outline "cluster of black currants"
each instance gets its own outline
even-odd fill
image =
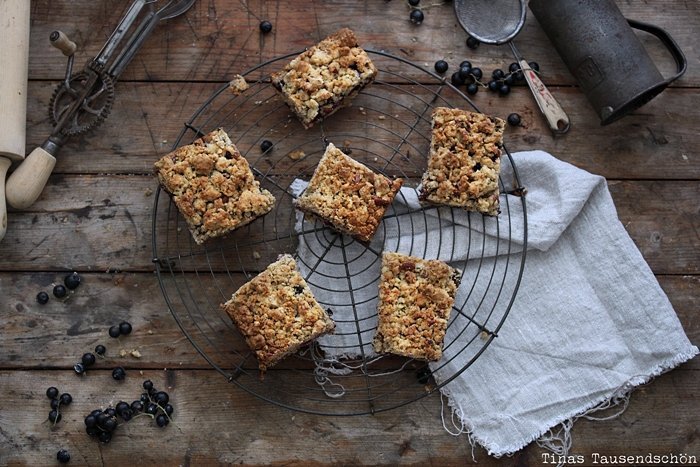
[[[49,413],[48,420],[54,425],[61,421],[62,416],[60,410],[61,406],[69,406],[73,400],[71,394],[67,393],[63,393],[59,395],[59,390],[55,387],[51,386],[46,390],[46,394],[50,401],[51,410]]]
[[[74,290],[81,284],[81,276],[76,272],[69,274],[64,277],[64,284],[56,284],[53,288],[52,292],[55,297],[61,299],[67,296],[68,290]],[[48,303],[49,299],[49,295],[44,291],[42,291],[37,294],[36,299],[39,304],[44,305]]]
[[[139,400],[135,400],[130,404],[121,400],[114,408],[110,407],[104,410],[98,409],[92,411],[85,418],[86,433],[91,437],[96,438],[103,443],[109,443],[115,431],[120,423],[126,423],[139,416],[150,416],[160,428],[168,425],[174,410],[173,406],[169,403],[169,396],[167,392],[157,390],[150,380],[144,380],[143,385],[144,391]]]

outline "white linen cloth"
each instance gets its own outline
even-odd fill
[[[454,412],[473,438],[493,456],[514,453],[558,425],[606,402],[697,355],[699,349],[689,342],[667,297],[619,219],[604,178],[579,169],[539,150],[512,154],[522,184],[526,189],[528,239],[525,266],[515,301],[498,335],[469,368],[442,388]],[[462,264],[466,281],[478,266],[475,262],[459,263],[475,245],[481,246],[486,258],[508,255],[517,260],[523,250],[516,240],[523,237],[519,202],[509,202],[510,215],[470,223],[469,214],[461,212],[451,218],[458,228],[444,228],[444,219],[434,224],[422,214],[395,217],[401,221],[384,221],[384,244],[378,247]],[[342,249],[323,249],[327,255],[319,264],[318,253],[320,246],[313,235],[300,235],[298,253],[303,273],[318,262],[316,273],[344,282],[314,291],[321,302],[342,304],[332,308],[338,326],[336,336],[325,336],[320,342],[329,356],[353,356],[359,353],[356,322],[376,313],[376,280],[379,266],[357,242]],[[457,345],[446,348],[442,361],[430,365],[438,382],[451,376],[475,355]],[[456,301],[469,309],[470,299],[489,286],[480,280],[466,286],[463,280]],[[420,208],[413,188],[404,188],[394,202],[400,212],[402,202],[411,210]],[[479,332],[473,325],[471,333],[450,335],[461,326],[450,326],[445,341],[457,344]],[[362,332],[364,355],[371,355],[372,332]],[[340,290],[347,289],[346,267],[349,263],[354,296],[344,296]],[[304,189],[305,183],[297,180],[291,187],[297,194]],[[505,163],[501,179],[512,177]],[[459,238],[470,238],[468,245],[460,245]],[[509,234],[514,241],[504,247]],[[511,280],[503,292],[508,297]],[[414,221],[410,229],[402,223]]]

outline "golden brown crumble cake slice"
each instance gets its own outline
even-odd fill
[[[348,234],[361,241],[369,241],[375,233],[387,208],[392,202],[403,182],[400,178],[393,181],[384,175],[376,173],[366,166],[346,155],[339,149],[330,143],[316,168],[307,188],[295,202],[295,206],[301,211],[318,217],[339,232]]]
[[[502,138],[505,126],[505,120],[478,113],[457,109],[438,107],[432,113],[432,132],[427,171],[423,174],[420,194],[420,198],[434,204],[455,206],[493,216],[499,214],[499,187],[500,159],[502,151]]]
[[[385,252],[382,257],[382,267],[379,286],[378,325],[373,342],[374,350],[379,353],[389,353],[422,360],[435,361],[440,360],[448,321],[460,279],[460,272],[440,260],[426,260],[394,252]]]
[[[377,74],[377,70],[365,50],[360,47],[354,34],[350,29],[344,28],[329,36],[296,57],[281,70],[271,75],[272,85],[281,93],[285,102],[299,119],[305,128],[309,128],[318,121],[328,116],[344,106],[368,84],[373,81]]]
[[[264,371],[285,357],[294,353],[301,347],[320,336],[334,331],[335,325],[327,313],[317,302],[307,284],[299,272],[295,260],[291,255],[285,254],[254,278],[239,288],[226,303],[221,304],[221,308],[229,315],[245,339],[247,344],[257,357],[260,370]]]
[[[189,144],[181,147],[161,158],[154,165],[158,179],[163,188],[171,195],[178,209],[183,216],[196,243],[201,244],[207,239],[222,236],[248,223],[270,211],[274,205],[276,199],[269,191],[262,189],[253,174],[246,159],[242,156],[223,129],[217,129]]]

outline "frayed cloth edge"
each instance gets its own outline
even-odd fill
[[[693,346],[686,352],[680,353],[652,368],[649,374],[633,376],[619,387],[579,409],[575,410],[542,424],[545,428],[539,429],[537,433],[524,441],[503,447],[499,446],[495,443],[488,441],[474,431],[474,427],[465,416],[459,405],[453,398],[447,385],[440,390],[448,399],[448,405],[459,417],[466,428],[470,442],[475,441],[480,445],[485,448],[490,456],[497,458],[505,456],[509,457],[531,443],[536,441],[558,425],[570,419],[573,423],[593,410],[611,402],[613,398],[629,397],[636,388],[694,358],[700,351],[697,346]]]

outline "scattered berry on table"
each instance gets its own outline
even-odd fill
[[[169,400],[169,395],[166,393],[168,392],[160,391],[155,394],[154,399],[157,404],[162,407],[167,404],[168,404]]]
[[[471,77],[472,68],[467,66],[461,66],[459,70],[459,75],[462,81],[465,82]]]
[[[480,45],[480,41],[477,39],[471,36],[469,36],[466,41],[466,45],[471,49],[475,49]]]
[[[476,80],[480,80],[483,76],[483,72],[481,68],[477,67],[475,67],[471,69],[471,74]]]
[[[157,411],[158,413],[158,408],[156,404],[152,403],[150,403],[146,408],[145,412],[148,414],[152,415],[156,415]]]
[[[508,115],[507,120],[508,124],[512,126],[519,126],[521,123],[521,116],[517,113],[512,113]]]
[[[132,331],[132,325],[128,322],[124,321],[119,324],[119,330],[121,335],[127,335],[131,333]]]
[[[144,380],[142,384],[143,388],[147,391],[151,391],[154,387],[153,382],[150,380]]]
[[[273,27],[271,22],[267,20],[264,20],[260,22],[259,27],[260,31],[264,34],[266,34],[272,31]]]
[[[467,60],[463,60],[459,65],[460,68],[465,67],[473,68],[472,67],[472,63],[469,61]]]
[[[166,415],[162,414],[159,414],[156,418],[156,422],[159,427],[164,427],[168,425],[169,421]]]
[[[59,390],[55,387],[51,386],[53,387],[49,387],[46,391],[46,396],[50,399],[55,399],[57,398],[59,394]]]
[[[68,451],[64,449],[62,449],[57,452],[56,457],[59,463],[60,463],[64,464],[69,462],[71,457]]]
[[[120,326],[118,325],[114,325],[110,327],[108,332],[110,337],[115,338],[119,337],[121,333],[120,330]]]
[[[54,286],[53,291],[53,295],[58,298],[62,298],[66,296],[67,295],[67,291],[66,287],[60,284]]]
[[[94,354],[90,353],[86,353],[81,357],[81,361],[84,366],[88,366],[92,365],[96,362],[96,358]]]
[[[98,435],[98,437],[99,441],[106,444],[110,442],[112,437],[112,433],[108,431],[100,431]]]
[[[264,153],[269,151],[273,147],[273,143],[271,141],[267,140],[263,140],[260,144],[260,150]]]
[[[49,296],[46,292],[42,291],[37,294],[36,299],[38,303],[42,305],[46,304],[49,300]]]
[[[56,410],[54,409],[49,412],[48,418],[53,424],[60,422],[60,421],[62,417],[60,413]]]
[[[112,376],[115,380],[122,380],[126,377],[126,373],[123,367],[117,367],[113,369]]]
[[[105,346],[100,344],[95,347],[95,352],[97,355],[104,356],[106,352],[106,348]]]
[[[408,0],[409,5],[414,6],[418,6],[420,2],[420,0]]]
[[[137,412],[141,412],[144,410],[144,406],[142,402],[139,400],[132,402],[130,408],[131,406],[132,411]]]
[[[91,414],[84,418],[84,420],[85,426],[89,428],[91,427],[95,427],[97,424],[97,418]]]
[[[424,15],[422,11],[419,9],[413,9],[410,14],[410,21],[413,23],[418,25],[422,23],[424,19]]]
[[[75,289],[80,285],[81,281],[81,276],[76,272],[74,272],[64,277],[64,281],[65,287],[66,287],[71,290]]]
[[[120,415],[123,412],[130,409],[130,405],[127,403],[123,401],[120,401],[115,407],[116,413]]]
[[[436,72],[442,74],[446,72],[449,68],[449,67],[448,63],[444,60],[439,60],[435,62],[434,67],[434,68]]]
[[[511,90],[510,86],[506,84],[501,84],[498,90],[500,96],[505,96],[509,94]]]
[[[478,91],[479,86],[475,83],[470,83],[467,87],[466,89],[467,93],[471,95],[475,95]]]
[[[73,367],[74,370],[76,374],[80,375],[84,374],[85,370],[85,368],[83,364],[81,363],[76,363]]]
[[[60,397],[60,403],[65,406],[66,406],[70,405],[73,399],[70,393],[62,393]]]

